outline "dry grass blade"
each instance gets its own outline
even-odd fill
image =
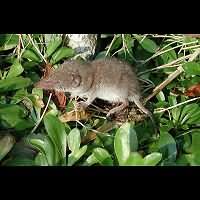
[[[34,128],[32,129],[31,134],[34,133],[37,128],[41,122],[45,114],[51,99],[52,93],[50,93],[46,106],[40,118]]]

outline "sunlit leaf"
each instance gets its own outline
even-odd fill
[[[66,58],[72,57],[74,54],[74,50],[70,48],[64,47],[59,48],[52,56],[52,60],[51,58],[50,63],[55,64],[61,60],[61,59]]]
[[[119,164],[122,165],[128,158],[131,152],[136,151],[138,147],[138,145],[137,136],[135,131],[133,128],[130,123],[125,123],[117,130],[114,141],[115,154],[116,154]]]
[[[25,58],[26,58],[30,60],[30,61],[39,62],[41,61],[40,55],[39,57],[32,49],[27,49],[23,52],[22,57]]]
[[[85,153],[87,149],[87,147],[85,144],[84,146],[80,148],[80,149],[76,151],[71,153],[71,155],[70,153],[68,157],[68,161],[67,165],[70,166],[71,166],[79,160]]]
[[[2,160],[12,148],[15,143],[15,139],[14,136],[13,136],[10,134],[5,134],[7,135],[2,135],[4,136],[0,137],[0,160]]]
[[[51,40],[50,41],[47,46],[46,53],[46,57],[48,57],[52,55],[61,44],[62,42],[62,38],[56,37],[58,38],[55,38]]]
[[[7,75],[7,78],[12,78],[17,76],[21,74],[24,70],[22,66],[17,59],[12,66],[11,66],[9,71]]]
[[[8,79],[0,80],[0,92],[6,92],[19,89],[28,87],[31,83],[31,80],[29,78],[17,77],[13,77],[12,79]]]
[[[73,152],[77,152],[79,149],[81,140],[80,133],[79,129],[77,128],[73,128],[75,129],[72,129],[67,137],[68,142],[68,146],[71,151]]]
[[[51,139],[54,144],[56,149],[58,149],[59,153],[61,157],[61,159],[65,158],[66,156],[67,138],[67,134],[66,134],[64,125],[60,122],[58,118],[53,115],[49,114],[46,114],[44,118],[44,122],[45,128],[48,134],[48,135]]]
[[[93,151],[93,153],[95,157],[98,161],[100,164],[105,165],[112,165],[112,163],[113,163],[110,155],[105,149],[101,148],[95,148]]]
[[[190,75],[200,75],[200,64],[195,62],[188,62],[184,64],[183,63],[183,68],[186,73]]]
[[[144,165],[150,166],[154,166],[159,163],[162,158],[162,154],[157,152],[154,152],[144,157]]]
[[[11,49],[17,46],[19,42],[19,36],[16,34],[0,34],[0,51],[7,50]]]

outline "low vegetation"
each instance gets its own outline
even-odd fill
[[[67,40],[59,34],[52,34],[50,41],[45,34],[0,34],[0,166],[7,166],[123,166],[191,166],[200,165],[200,86],[200,40],[197,35],[169,34],[164,35],[154,34],[120,34],[106,35],[98,41],[103,44],[93,59],[97,59],[101,57],[112,56],[125,60],[134,66],[140,81],[146,106],[153,114],[155,120],[157,132],[156,133],[151,121],[148,117],[144,117],[133,105],[127,118],[117,116],[112,120],[106,119],[104,111],[111,106],[108,102],[95,101],[95,107],[91,107],[85,111],[76,110],[76,99],[70,100],[67,95],[53,91],[45,91],[34,87],[34,83],[40,80],[42,76],[48,75],[48,71],[60,66],[64,60],[74,58],[81,59],[67,44]]]

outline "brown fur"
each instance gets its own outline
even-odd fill
[[[87,97],[87,101],[83,103],[86,107],[92,103],[95,98],[99,98],[111,102],[121,102],[121,105],[109,111],[108,116],[123,109],[128,106],[128,101],[132,101],[146,114],[150,115],[150,113],[142,104],[140,100],[141,97],[139,83],[137,79],[136,75],[131,66],[127,63],[123,61],[119,60],[115,58],[106,58],[102,59],[98,59],[90,62],[81,63],[80,61],[67,61],[62,64],[61,67],[54,71],[49,77],[38,82],[36,86],[45,89],[54,89],[58,91],[70,92],[72,96]]]

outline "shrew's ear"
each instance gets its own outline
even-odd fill
[[[73,73],[71,74],[72,86],[72,87],[76,88],[77,87],[80,85],[81,81],[81,76],[77,74]]]

